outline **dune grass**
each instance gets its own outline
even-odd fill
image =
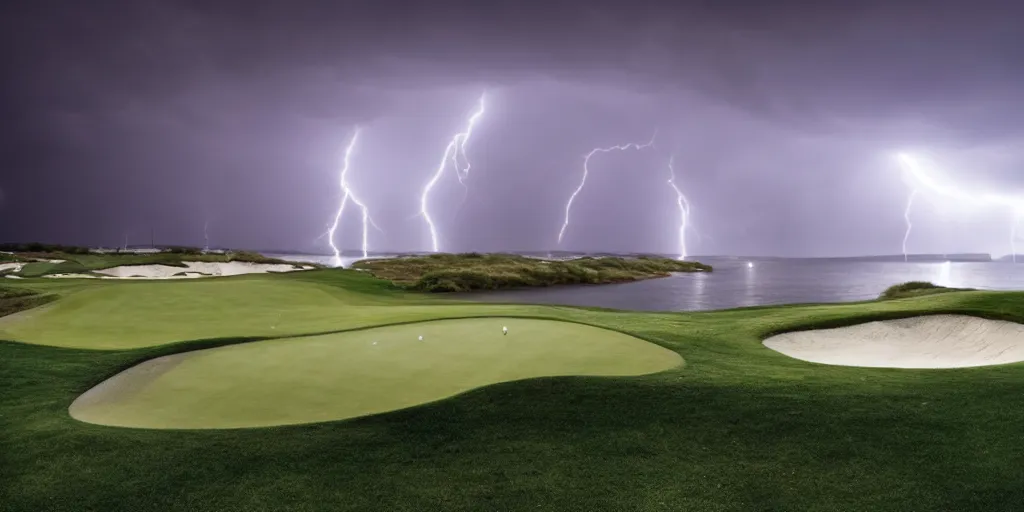
[[[49,294],[45,294],[35,290],[17,287],[0,286],[0,318],[25,310],[31,309],[56,299],[56,295]]]
[[[412,290],[431,292],[455,292],[548,286],[570,284],[602,284],[668,276],[672,272],[711,272],[712,267],[696,262],[650,257],[631,258],[613,257],[600,258],[586,257],[562,261],[543,260],[510,254],[490,254],[466,253],[462,254],[440,254],[425,256],[357,261],[352,267],[365,270],[376,276]]]
[[[954,288],[946,287],[923,281],[911,281],[891,286],[885,290],[880,294],[879,299],[883,300],[913,297],[958,291],[971,291],[974,289],[964,288]]]
[[[71,419],[67,407],[84,391],[124,369],[153,357],[250,341],[241,334],[223,334],[252,324],[250,318],[271,311],[245,282],[253,281],[282,305],[309,292],[304,307],[324,308],[291,331],[389,324],[445,316],[492,316],[492,306],[443,302],[413,296],[356,272],[334,270],[268,277],[186,282],[184,286],[223,283],[215,306],[223,320],[186,325],[205,314],[180,295],[162,308],[179,311],[175,322],[158,310],[137,310],[130,322],[102,303],[171,283],[118,282],[25,284],[63,297],[17,321],[37,336],[23,341],[85,347],[71,339],[85,318],[60,305],[92,290],[111,290],[75,306],[82,311],[109,311],[93,321],[91,340],[111,348],[95,331],[118,335],[131,350],[85,350],[0,341],[0,502],[4,511],[257,510],[509,511],[690,510],[706,511],[797,510],[907,510],[1010,511],[1024,503],[1024,364],[952,370],[904,370],[833,367],[794,360],[765,348],[759,340],[772,333],[923,314],[953,313],[1024,322],[1024,293],[973,291],[853,304],[753,308],[682,314],[617,312],[541,306],[494,306],[506,315],[576,321],[633,335],[678,353],[687,364],[658,374],[633,377],[552,377],[498,384],[418,407],[356,419],[307,425],[233,430],[151,430],[96,426]],[[53,310],[62,311],[63,325],[50,331],[38,318]],[[159,340],[180,341],[174,345],[144,346]],[[151,330],[144,337],[133,333],[139,326]]]

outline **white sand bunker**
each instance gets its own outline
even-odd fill
[[[75,278],[73,279],[81,278],[94,279],[98,277],[94,275],[75,273],[59,273],[57,274],[49,274],[42,276],[45,278]]]
[[[10,270],[14,272],[20,272],[25,263],[19,262],[15,262],[13,263],[0,263],[0,272],[6,271]]]
[[[278,272],[287,272],[303,270],[302,266],[290,264],[271,264],[234,261],[228,262],[193,262],[182,262],[188,267],[180,267],[164,265],[135,265],[114,267],[95,271],[96,273],[115,278],[167,279],[176,278],[193,278],[215,276],[228,276],[257,273]]]
[[[768,338],[762,343],[769,348],[794,358],[812,362],[834,365],[895,368],[957,368],[1004,364],[1024,361],[1024,325],[1011,322],[990,320],[960,315],[935,315],[885,321],[879,321],[839,328],[786,333]]]

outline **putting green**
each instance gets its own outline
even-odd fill
[[[308,337],[271,340],[178,354],[145,362],[110,378],[79,397],[70,407],[70,415],[81,421],[103,425],[149,428],[236,428],[296,424],[344,419],[401,409],[445,398],[489,384],[545,376],[623,376],[656,373],[682,364],[679,354],[628,335],[596,327],[556,321],[503,318],[478,318],[427,322]],[[508,336],[502,334],[502,326],[509,326]]]

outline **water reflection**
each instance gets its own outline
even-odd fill
[[[953,265],[948,261],[946,262],[937,264],[938,270],[937,276],[933,281],[934,284],[947,287],[958,287],[951,278]]]
[[[874,299],[890,285],[908,281],[930,281],[943,286],[994,289],[1024,290],[1024,265],[992,262],[858,262],[818,260],[762,260],[753,262],[730,260],[718,261],[708,260],[716,269],[711,273],[681,274],[666,278],[623,284],[599,286],[576,286],[464,294],[458,294],[458,298],[492,302],[538,303],[606,307],[620,309],[674,311],[718,309],[745,306],[792,303],[856,301]]]

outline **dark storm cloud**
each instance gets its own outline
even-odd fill
[[[673,250],[673,201],[665,184],[665,161],[672,150],[693,204],[700,252],[800,254],[890,252],[899,247],[905,191],[885,153],[906,147],[940,153],[952,179],[1007,189],[1021,185],[1020,118],[1024,112],[1022,52],[1017,5],[1008,1],[898,3],[885,1],[725,2],[423,2],[109,1],[77,2],[41,0],[0,7],[0,51],[6,79],[0,84],[0,114],[5,121],[0,145],[7,212],[37,210],[33,218],[0,227],[0,237],[113,244],[127,233],[158,231],[166,242],[197,243],[208,217],[213,238],[232,245],[310,249],[336,204],[339,150],[355,123],[368,127],[352,177],[389,233],[372,235],[382,248],[424,248],[422,221],[408,221],[418,207],[418,194],[451,134],[460,129],[477,95],[486,88],[494,97],[473,143],[474,175],[462,214],[444,214],[450,249],[526,249],[551,247],[566,195],[579,177],[582,154],[594,146],[646,139],[655,127],[661,130],[658,147],[648,154],[610,156],[581,203],[573,243],[580,248]],[[446,181],[437,196],[460,202],[462,190]],[[995,229],[962,243],[974,247],[1003,234]]]

